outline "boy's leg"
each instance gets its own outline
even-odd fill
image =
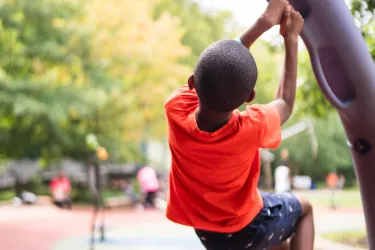
[[[336,191],[334,187],[333,186],[332,191],[331,204],[333,209],[336,209],[336,199],[335,201]]]
[[[283,242],[282,244],[271,248],[270,250],[288,250],[290,249],[290,245],[288,241]]]
[[[313,209],[311,203],[304,199],[300,198],[298,198],[299,201],[302,207],[302,213],[301,217],[297,223],[297,226],[296,231],[294,235],[291,240],[290,249],[293,250],[301,250],[299,249],[308,250],[313,250],[314,246],[314,240],[315,234],[313,216]]]
[[[67,208],[71,210],[72,208],[72,199],[71,201],[70,197],[68,197],[65,202],[66,202],[66,204]]]
[[[152,208],[153,206],[153,192],[149,192],[151,191],[147,192],[146,199],[146,203],[148,208]]]
[[[278,217],[268,219],[269,223],[266,227],[267,234],[266,237],[266,242],[261,247],[272,250],[313,250],[314,238],[314,227],[312,209],[311,204],[306,200],[296,197],[290,193],[283,193],[281,194],[262,194],[265,202],[265,207],[268,207],[271,211],[271,217],[278,214]],[[282,205],[278,210],[278,206],[280,204]],[[289,241],[290,238],[290,245]]]

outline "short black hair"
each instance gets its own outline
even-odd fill
[[[232,111],[242,105],[249,97],[254,88],[258,74],[256,63],[253,57],[247,48],[238,42],[233,40],[222,40],[212,44],[203,51],[199,58],[195,69],[194,76],[195,86],[200,102],[217,111],[224,112]]]

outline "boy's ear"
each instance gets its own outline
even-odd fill
[[[250,103],[251,102],[255,99],[256,93],[256,92],[257,91],[253,90],[250,95],[247,101],[246,102]]]
[[[193,90],[195,87],[194,76],[195,75],[191,74],[188,79],[188,85],[190,90]]]

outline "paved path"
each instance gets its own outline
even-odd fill
[[[319,233],[323,233],[339,231],[350,231],[363,230],[365,227],[365,221],[363,213],[347,212],[342,212],[338,211],[324,212],[317,213],[315,217],[316,231]]]
[[[91,215],[91,210],[86,209],[70,211],[59,210],[52,207],[24,207],[20,208],[0,207],[0,249],[11,250],[79,250],[89,249],[89,235]],[[103,243],[98,242],[95,250],[199,250],[203,249],[192,229],[174,224],[166,220],[163,213],[157,211],[148,212],[112,211],[106,216],[109,227],[107,234],[107,241]],[[317,233],[349,229],[364,229],[363,215],[360,211],[340,210],[321,209],[316,209],[316,229]],[[318,238],[316,244],[316,250],[346,250],[345,248],[332,245]]]

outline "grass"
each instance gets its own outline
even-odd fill
[[[360,194],[359,190],[342,190],[344,191],[339,191],[335,193],[335,201],[337,205],[337,206],[341,207],[350,208],[360,208],[362,207],[362,203]],[[307,192],[302,195],[309,199],[309,201],[311,201],[314,206],[331,206],[331,195],[332,195],[331,191],[323,191],[319,190],[315,192],[313,191]]]
[[[336,203],[338,207],[353,208],[361,208],[362,206],[361,197],[358,189],[353,189],[351,190],[345,190],[337,192],[335,197]],[[302,195],[306,197],[314,206],[327,207],[331,206],[331,191],[326,191],[318,190],[314,191],[302,192]],[[91,203],[91,194],[88,189],[76,188],[73,192],[73,197],[77,197],[76,201],[80,200],[85,203]],[[123,196],[124,192],[123,190],[105,189],[102,194],[104,198]],[[0,190],[0,201],[4,201],[11,200],[14,196],[14,191],[11,189],[7,189],[3,190]],[[46,186],[44,192],[38,192],[37,191],[38,195],[43,194],[45,195],[49,193],[48,188]],[[296,193],[300,193],[297,190]],[[80,192],[79,196],[77,192]]]
[[[8,201],[12,199],[15,195],[14,191],[13,190],[9,190],[5,189],[6,190],[0,190],[0,201]]]
[[[106,189],[102,191],[103,198],[118,197],[124,196],[124,192],[123,190],[113,189]]]
[[[341,243],[349,245],[366,249],[368,249],[369,245],[368,244],[368,240],[365,231],[348,231],[346,232],[338,232],[322,234],[322,237],[332,241]]]

